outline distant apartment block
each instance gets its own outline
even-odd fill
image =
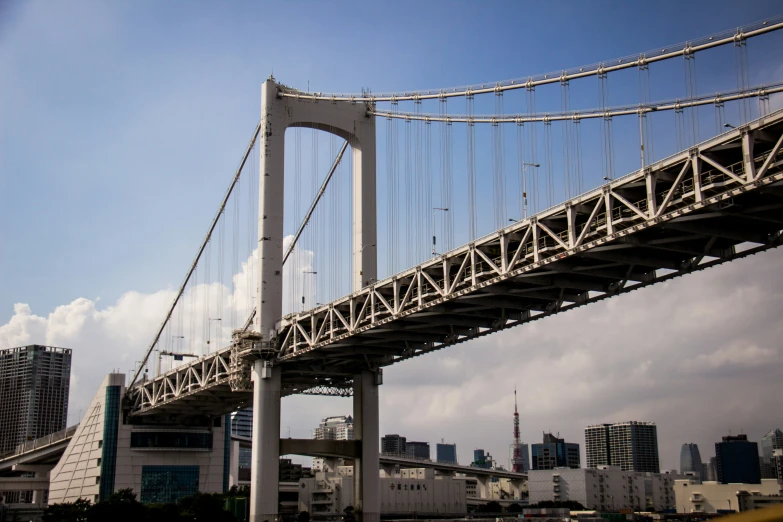
[[[650,422],[629,421],[617,423],[588,426],[585,430],[586,459],[588,468],[611,465],[620,467],[623,471],[630,471],[658,473],[660,469],[657,441],[657,428],[655,424]]]
[[[317,440],[353,440],[353,417],[349,415],[347,416],[337,416],[324,418],[319,425],[314,431],[313,438]]]
[[[20,347],[0,350],[0,454],[13,450],[18,444],[66,429],[72,349],[35,345]]]

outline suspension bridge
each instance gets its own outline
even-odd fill
[[[547,74],[463,87],[394,93],[323,94],[300,91],[269,78],[262,86],[260,119],[211,225],[162,324],[127,387],[124,406],[130,418],[200,416],[214,418],[250,405],[254,407],[251,521],[271,520],[276,516],[281,397],[294,394],[353,396],[355,424],[355,506],[365,520],[378,520],[378,387],[382,382],[382,367],[779,246],[783,229],[783,114],[779,102],[783,83],[751,69],[748,42],[759,40],[758,50],[772,49],[783,19],[775,19],[649,52]],[[709,69],[726,68],[726,88],[716,90],[699,82],[702,55]],[[612,92],[638,91],[638,100],[613,104]],[[630,173],[618,177],[619,166],[635,164]],[[672,95],[653,100],[658,89]],[[453,106],[464,99],[464,113]]]

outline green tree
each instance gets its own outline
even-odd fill
[[[170,503],[162,504],[150,504],[144,505],[145,511],[143,522],[184,522],[188,520],[181,515],[181,509],[179,505]]]
[[[181,498],[177,504],[179,506],[181,515],[186,520],[198,522],[236,522],[235,516],[224,509],[224,496],[220,494],[213,494],[197,493],[194,495]]]
[[[114,492],[107,501],[97,503],[89,509],[86,520],[88,522],[136,522],[144,520],[146,512],[145,506],[138,501],[134,492],[129,488]]]
[[[489,513],[502,513],[502,507],[499,502],[494,501],[490,501],[482,506],[479,506],[478,512]]]
[[[43,522],[86,522],[88,512],[91,508],[91,504],[88,500],[80,498],[74,502],[57,504],[50,505],[45,511],[42,518]]]
[[[519,513],[523,511],[522,505],[515,503],[508,505],[507,511],[510,513]]]

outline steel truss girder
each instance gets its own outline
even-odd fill
[[[774,215],[762,220],[744,216],[779,211],[783,198],[783,111],[778,111],[587,193],[548,210],[318,308],[284,317],[278,324],[275,364],[283,367],[283,393],[349,395],[351,386],[349,376],[361,369],[380,367],[732,260],[780,245],[782,227]],[[237,344],[179,367],[129,390],[129,408],[133,414],[151,413],[162,407],[177,411],[181,402],[192,410],[201,397],[207,398],[204,412],[228,412],[247,403],[247,364],[241,364]],[[754,245],[740,252],[734,246],[750,239]],[[647,252],[656,262],[639,263],[638,256]],[[417,328],[430,327],[417,338]],[[755,132],[764,137],[757,140],[753,151]],[[730,232],[744,230],[740,237]],[[595,256],[613,259],[596,261]]]
[[[608,295],[661,281],[660,268],[679,275],[694,270],[692,258],[710,256],[725,261],[737,257],[730,245],[701,248],[696,238],[715,238],[737,242],[751,241],[769,248],[777,243],[762,226],[734,234],[729,226],[684,221],[714,206],[724,206],[744,193],[772,185],[780,176],[783,113],[779,111],[734,131],[715,138],[606,185],[524,221],[513,225],[319,308],[287,316],[280,322],[280,364],[294,363],[299,357],[351,338],[362,338],[391,323],[411,319],[444,304],[466,300],[506,310],[507,318],[497,318],[502,325],[488,328],[493,331],[531,320],[537,311],[548,314],[596,300],[589,292],[600,293],[603,284]],[[534,305],[530,289],[513,292],[492,290],[527,277],[540,278],[541,269],[560,271],[557,263],[571,259],[598,258],[629,270],[626,277],[608,274],[623,283],[612,286],[591,279],[561,288],[559,296],[543,308]],[[764,132],[764,142],[775,138],[775,145],[762,154],[756,154],[751,166],[743,161],[744,135]],[[421,352],[477,336],[473,333],[442,336],[441,342],[433,341],[431,335],[420,336]],[[637,238],[646,231],[665,228],[686,231],[684,242],[672,247],[682,238],[643,240]],[[378,364],[391,364],[399,359],[380,357]],[[708,222],[711,217],[727,217],[724,211],[698,221]],[[454,313],[475,317],[467,308]],[[632,253],[625,248],[635,243],[639,248]],[[740,146],[721,150],[729,142]],[[415,331],[407,331],[406,336],[415,338]],[[484,331],[480,325],[469,330]],[[639,281],[628,287],[627,280]],[[589,265],[581,274],[590,274]]]

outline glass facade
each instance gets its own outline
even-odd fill
[[[141,503],[173,503],[181,498],[196,494],[199,489],[199,466],[142,466],[141,487]]]
[[[232,434],[244,437],[251,438],[252,436],[252,423],[253,411],[251,407],[230,414],[231,419],[230,422],[231,430]]]
[[[211,450],[213,446],[212,433],[206,432],[153,431],[135,431],[131,433],[131,448],[150,448],[148,449],[163,448],[194,449]]]
[[[693,443],[686,443],[682,445],[680,459],[680,471],[682,474],[691,473],[705,481],[707,477],[703,477],[702,462],[697,444]]]
[[[446,463],[457,464],[457,455],[456,444],[436,443],[436,457],[438,463]]]
[[[407,453],[406,437],[402,437],[397,434],[388,434],[381,438],[381,452],[385,454],[406,455]]]
[[[229,489],[230,461],[231,430],[230,427],[231,416],[229,414],[225,416],[224,423],[224,433],[223,456],[223,493],[227,492]]]
[[[543,444],[532,444],[532,470],[546,470],[565,467],[575,469],[581,468],[580,449],[578,444],[565,442],[564,439],[559,438],[549,433],[544,433]]]
[[[746,435],[740,435],[723,437],[723,442],[715,443],[718,482],[725,484],[734,483],[759,484],[761,479],[759,453],[757,443],[748,441]]]
[[[120,386],[107,386],[106,393],[104,417],[104,437],[102,443],[101,472],[99,485],[99,500],[104,501],[108,499],[114,491],[117,451],[117,441],[119,426],[120,396]]]
[[[408,456],[413,458],[420,459],[430,459],[430,446],[428,442],[424,442],[406,441],[406,448]]]

